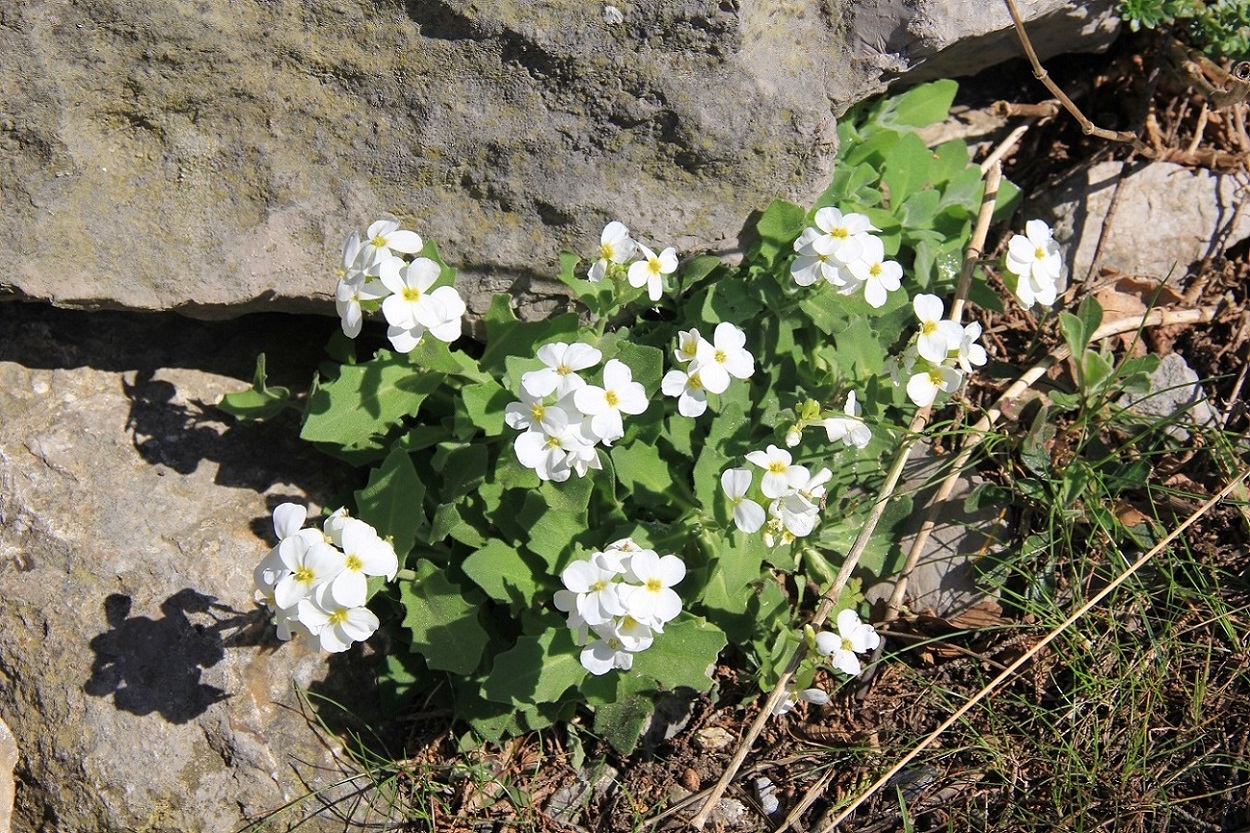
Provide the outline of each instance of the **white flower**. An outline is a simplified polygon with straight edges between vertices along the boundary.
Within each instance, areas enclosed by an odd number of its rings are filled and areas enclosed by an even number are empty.
[[[944,308],[943,302],[938,296],[929,294],[918,294],[913,300],[913,309],[920,322],[920,333],[917,339],[917,351],[920,356],[934,363],[941,363],[946,359],[949,351],[957,348],[963,336],[963,328],[956,322],[943,318]]]
[[[342,548],[342,532],[351,517],[347,507],[341,507],[330,514],[323,523],[323,532],[325,538],[338,547]]]
[[[290,573],[283,576],[274,587],[274,599],[279,608],[290,608],[322,585],[333,579],[343,568],[343,554],[325,541],[321,534],[314,528],[286,538],[280,543],[279,550],[282,561]]]
[[[903,385],[903,379],[910,377],[918,357],[914,345],[909,345],[902,354],[892,357],[889,361],[888,369],[892,383],[896,387]]]
[[[382,309],[388,323],[396,327],[410,329],[418,325],[429,329],[446,321],[446,313],[441,302],[429,291],[441,274],[441,267],[434,261],[428,258],[418,258],[407,264],[397,258],[391,258],[379,264],[379,274],[381,281],[392,294],[383,301]]]
[[[684,364],[696,358],[700,344],[705,342],[695,327],[687,331],[681,331],[678,335],[678,343],[673,355],[677,362]]]
[[[735,524],[740,531],[750,534],[756,533],[765,522],[765,512],[762,506],[746,496],[753,479],[751,470],[743,468],[725,470],[721,476],[721,487],[733,504],[733,516]]]
[[[775,500],[770,504],[769,513],[773,520],[780,522],[780,529],[789,536],[785,541],[810,535],[814,527],[820,507],[799,492],[790,492]]]
[[[847,264],[847,268],[856,279],[864,284],[864,298],[873,308],[880,308],[886,303],[888,292],[897,290],[901,287],[902,268],[897,262],[884,260],[884,246],[880,239],[872,236],[866,236],[862,239],[860,257]]]
[[[367,576],[386,576],[389,581],[393,579],[398,569],[398,559],[392,545],[380,537],[371,525],[358,519],[350,518],[344,524],[341,536],[344,555],[342,571],[329,583],[330,592],[335,602],[347,608],[359,607],[365,604],[367,592]]]
[[[717,325],[711,342],[704,340],[698,344],[693,367],[697,367],[704,387],[711,393],[722,394],[728,387],[731,378],[747,379],[754,373],[754,358],[745,348],[746,335],[744,331],[729,322],[723,322]]]
[[[629,283],[636,288],[647,286],[649,300],[654,302],[659,300],[662,294],[664,276],[672,273],[676,270],[678,263],[674,247],[666,248],[658,255],[642,244],[636,244],[644,259],[630,265],[627,275]]]
[[[805,482],[808,476],[806,469],[791,465],[792,458],[789,452],[774,445],[770,444],[764,451],[752,451],[745,456],[748,461],[764,469],[764,474],[761,483],[761,492],[770,499],[778,498],[794,489],[796,484]]]
[[[881,638],[871,626],[862,622],[855,610],[845,609],[838,614],[837,621],[838,633],[822,632],[816,636],[816,648],[819,653],[830,658],[833,667],[851,676],[857,676],[863,668],[856,654],[863,654],[876,649],[880,644]]]
[[[580,657],[581,664],[592,674],[600,676],[615,668],[624,671],[631,670],[633,661],[633,653],[628,650],[609,626],[601,626],[595,629],[599,639],[583,648]]]
[[[842,441],[846,446],[861,449],[865,448],[871,439],[871,431],[860,417],[862,410],[856,400],[856,395],[853,390],[848,392],[844,410],[845,416],[837,417],[829,417],[820,422],[826,430],[829,442]]]
[[[789,712],[800,700],[817,705],[826,705],[830,700],[828,694],[819,688],[809,688],[795,694],[792,687],[788,687],[788,696],[777,703],[772,712],[775,717]]]
[[[388,291],[380,280],[367,280],[363,273],[353,279],[341,278],[336,287],[335,294],[336,311],[341,320],[341,327],[345,335],[351,338],[357,337],[362,329],[364,313],[360,303],[375,301],[387,297]]]
[[[630,238],[628,229],[622,222],[612,221],[606,225],[601,234],[601,240],[598,252],[599,258],[591,267],[587,276],[591,282],[600,282],[605,277],[610,264],[623,264],[633,256],[637,244]]]
[[[558,609],[576,615],[580,621],[592,627],[597,627],[612,622],[615,618],[627,614],[620,597],[623,586],[618,580],[623,571],[620,554],[614,553],[596,553],[588,560],[575,561],[567,566],[560,576],[566,590],[556,592],[554,602]]]
[[[521,380],[522,387],[534,397],[543,397],[554,392],[560,397],[586,384],[577,372],[595,366],[602,358],[601,352],[588,344],[580,343],[568,344],[561,341],[542,345],[537,352],[537,358],[545,364],[543,369],[523,373]]]
[[[538,431],[557,431],[558,427],[567,426],[569,422],[567,413],[562,422],[558,426],[549,415],[554,410],[561,410],[556,406],[546,405],[544,396],[535,396],[523,387],[520,392],[520,401],[509,403],[505,409],[505,423],[512,429]]]
[[[272,519],[274,531],[279,541],[294,536],[300,532],[307,518],[307,508],[302,505],[287,502],[281,504],[274,509]]]
[[[1046,223],[1038,218],[1027,222],[1025,235],[1014,234],[1009,240],[1005,265],[1007,270],[1016,277],[1015,293],[1024,309],[1031,308],[1035,302],[1047,306],[1053,305],[1057,297],[1057,285],[1063,273],[1064,266],[1060,248],[1052,238],[1052,231]]]
[[[633,584],[624,585],[620,592],[620,599],[628,615],[658,632],[662,632],[662,625],[674,618],[681,612],[681,599],[671,587],[683,580],[686,570],[684,563],[676,555],[665,555],[661,557],[651,550],[643,550],[628,556],[624,563],[626,579]]]
[[[309,598],[301,599],[298,604],[298,620],[318,637],[322,649],[334,653],[345,651],[355,642],[367,640],[379,627],[379,619],[366,607],[344,605],[336,601],[329,591],[329,586],[322,586]]]
[[[399,229],[399,222],[379,219],[368,227],[359,256],[369,263],[374,263],[393,256],[393,251],[411,255],[422,250],[423,244],[421,237],[415,232]]]
[[[866,215],[855,213],[843,214],[838,208],[826,207],[817,211],[814,217],[815,224],[823,234],[814,240],[814,245],[845,265],[861,257],[863,241],[871,237],[870,232],[878,230],[871,223]]]
[[[700,370],[696,368],[688,372],[681,369],[673,369],[664,376],[661,383],[661,390],[664,395],[678,398],[678,411],[683,416],[694,418],[703,414],[707,407],[706,391],[700,376]]]
[[[801,286],[809,286],[822,279],[835,286],[842,287],[848,283],[848,279],[853,280],[845,269],[845,265],[837,260],[832,253],[818,248],[817,241],[823,236],[819,230],[810,227],[805,229],[795,241],[794,246],[797,255],[790,268],[791,274],[796,283]]]
[[[972,322],[963,327],[962,334],[957,347],[958,352],[957,361],[962,371],[966,374],[971,374],[974,366],[982,366],[986,364],[988,358],[985,348],[976,342],[982,333],[982,328],[979,322]]]
[[[603,372],[603,387],[587,385],[573,391],[573,402],[581,413],[591,418],[589,427],[594,436],[608,445],[624,435],[623,424],[621,414],[637,415],[643,413],[649,405],[645,389],[640,383],[632,381],[632,370],[620,360],[612,359],[605,364]]]
[[[545,409],[541,422],[527,431],[517,436],[514,442],[514,449],[519,461],[536,472],[541,480],[559,482],[567,480],[571,476],[573,462],[569,453],[580,454],[589,444],[578,424],[571,424],[569,414],[562,408],[553,406]]]
[[[942,366],[931,366],[911,376],[907,384],[907,393],[912,402],[918,407],[925,407],[933,404],[939,392],[952,393],[959,389],[963,380],[963,374],[957,369],[944,365]]]

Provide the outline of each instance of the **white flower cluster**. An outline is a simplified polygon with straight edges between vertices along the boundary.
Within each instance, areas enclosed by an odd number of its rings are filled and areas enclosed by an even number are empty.
[[[745,460],[764,470],[758,488],[760,494],[769,501],[767,514],[760,503],[748,496],[753,486],[753,470],[745,468],[728,469],[721,474],[722,489],[732,502],[734,523],[740,531],[752,534],[762,529],[764,542],[769,547],[790,543],[797,538],[808,536],[813,530],[825,496],[825,485],[833,475],[826,467],[813,474],[804,466],[792,464],[792,455],[787,451],[771,444],[765,450],[748,452]]]
[[[588,271],[587,277],[590,282],[600,282],[606,277],[617,277],[623,272],[631,286],[638,288],[646,286],[649,299],[654,302],[659,300],[663,291],[664,277],[676,271],[678,264],[675,247],[665,248],[658,254],[632,238],[627,227],[619,221],[612,221],[606,225],[601,234],[598,258]],[[640,259],[630,263],[637,254]]]
[[[650,647],[656,634],[662,633],[664,625],[679,615],[682,607],[681,599],[672,587],[684,579],[686,567],[676,555],[659,555],[653,550],[642,548],[629,537],[613,543],[602,552],[595,552],[587,559],[571,563],[560,576],[565,589],[555,593],[554,604],[559,610],[568,614],[568,625],[574,632],[577,643],[583,647],[580,657],[581,664],[594,675],[602,675],[614,668],[626,671],[633,667],[633,655]]]
[[[336,305],[344,334],[353,339],[360,333],[365,312],[381,308],[388,325],[387,335],[395,351],[409,353],[422,341],[427,332],[444,343],[460,338],[466,306],[454,286],[432,288],[442,273],[439,263],[421,256],[408,261],[401,255],[412,255],[422,250],[424,243],[417,233],[400,229],[396,221],[378,220],[370,225],[363,240],[353,231],[346,240],[336,293]]]
[[[681,415],[694,418],[702,415],[707,407],[706,393],[720,394],[726,392],[732,378],[747,380],[754,372],[754,357],[744,347],[746,339],[745,332],[731,323],[721,322],[715,329],[712,341],[703,339],[696,328],[680,333],[674,353],[677,362],[687,366],[669,371],[662,380],[661,389],[666,396],[678,398],[678,410]]]
[[[303,527],[307,512],[306,507],[284,502],[273,511],[273,526],[279,542],[253,572],[259,598],[273,610],[278,637],[286,641],[297,635],[329,652],[344,652],[353,642],[364,641],[378,629],[379,620],[366,606],[367,576],[384,576],[392,580],[398,570],[398,559],[393,547],[365,522],[348,516],[343,508],[328,516],[321,530]]]
[[[623,415],[639,415],[647,409],[649,401],[644,385],[633,380],[630,368],[618,359],[610,359],[602,370],[602,386],[590,385],[578,373],[599,364],[602,353],[588,344],[555,342],[541,346],[536,354],[546,367],[522,374],[520,401],[509,404],[505,410],[505,421],[510,427],[523,431],[513,443],[519,462],[535,471],[543,481],[566,481],[574,470],[581,477],[589,470],[602,468],[595,445],[600,442],[607,446],[624,435]]]
[[[865,300],[874,308],[881,308],[886,302],[889,292],[898,290],[901,286],[902,268],[896,261],[886,260],[882,241],[871,233],[880,230],[873,226],[866,215],[855,213],[843,214],[838,208],[826,207],[818,210],[814,217],[815,226],[806,228],[793,243],[797,256],[791,266],[792,277],[799,286],[810,286],[822,279],[835,287],[840,294],[851,295],[863,288]]]
[[[901,385],[905,376],[908,396],[917,407],[931,406],[939,393],[953,393],[959,389],[975,367],[983,366],[987,360],[986,350],[977,342],[983,330],[977,321],[964,325],[943,318],[944,306],[938,295],[920,294],[913,299],[913,309],[921,324],[916,339],[895,361],[890,373],[895,386]]]
[[[1009,284],[1023,308],[1030,309],[1035,302],[1049,307],[1055,303],[1058,292],[1058,284],[1064,272],[1064,264],[1060,248],[1052,238],[1052,231],[1046,223],[1038,218],[1026,222],[1025,235],[1015,234],[1009,239],[1005,263],[1006,270],[1014,279],[1014,287]]]

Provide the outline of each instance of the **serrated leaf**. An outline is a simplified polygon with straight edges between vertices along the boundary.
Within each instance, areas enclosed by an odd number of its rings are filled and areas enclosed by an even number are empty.
[[[427,521],[423,505],[426,490],[407,451],[397,449],[391,452],[380,466],[371,473],[367,485],[355,493],[358,515],[377,530],[380,535],[391,538],[396,552],[402,561],[405,555],[413,549],[418,531]]]
[[[423,400],[443,383],[443,375],[416,371],[405,360],[388,351],[380,351],[374,360],[360,365],[340,367],[339,378],[321,384],[309,397],[306,420],[299,436],[306,441],[332,444],[359,449],[381,446],[383,437],[406,416],[416,413]]]
[[[442,503],[451,503],[476,490],[485,479],[488,466],[489,451],[486,446],[479,443],[469,443],[460,445],[442,444],[433,457],[432,464],[435,469],[442,477],[439,494]]]
[[[664,355],[663,351],[655,347],[629,342],[621,342],[614,356],[630,368],[632,381],[642,384],[649,396],[654,396],[659,390],[663,373]]]
[[[673,485],[670,464],[663,458],[655,445],[635,441],[627,446],[619,444],[611,449],[610,453],[619,482],[628,489],[633,499],[647,506],[664,506],[670,504]]]
[[[460,392],[466,413],[473,424],[479,428],[489,437],[496,437],[504,433],[506,407],[518,398],[492,380],[471,385],[466,385]]]
[[[444,670],[459,674],[469,674],[477,668],[490,637],[478,618],[480,610],[486,599],[480,592],[464,590],[447,578],[443,571],[427,560],[421,559],[415,567],[416,580],[399,584],[401,596],[406,612],[403,625],[413,633],[412,649],[423,656],[431,669]]]
[[[897,210],[906,204],[908,198],[925,187],[929,181],[933,162],[933,155],[920,138],[913,133],[905,133],[884,156],[882,178],[889,191],[890,205]]]
[[[596,707],[594,726],[595,732],[605,739],[620,755],[629,755],[633,753],[641,739],[642,732],[655,708],[653,697],[641,694],[626,696],[616,701]]]

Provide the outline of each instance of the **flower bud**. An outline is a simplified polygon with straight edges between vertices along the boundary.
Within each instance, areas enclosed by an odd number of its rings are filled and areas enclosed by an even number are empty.
[[[787,432],[785,436],[785,443],[787,447],[794,447],[798,445],[801,439],[801,431],[797,425],[791,427]]]

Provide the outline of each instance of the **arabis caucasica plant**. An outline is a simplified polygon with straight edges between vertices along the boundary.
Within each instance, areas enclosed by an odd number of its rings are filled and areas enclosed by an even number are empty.
[[[812,210],[778,200],[760,215],[754,247],[733,267],[709,256],[690,258],[631,231],[620,219],[583,232],[589,259],[565,252],[558,272],[577,308],[545,321],[518,320],[508,296],[496,296],[480,322],[481,343],[461,339],[465,307],[452,269],[429,240],[391,220],[378,220],[344,244],[334,296],[343,327],[328,347],[332,359],[303,403],[302,437],[367,472],[351,509],[305,529],[304,509],[283,505],[274,513],[275,546],[254,574],[281,638],[300,638],[335,652],[385,629],[382,693],[392,709],[411,697],[449,709],[479,736],[495,740],[592,711],[596,728],[623,752],[632,749],[657,693],[677,687],[712,688],[710,669],[729,661],[769,689],[803,634],[806,586],[828,584],[871,508],[879,476],[916,408],[954,397],[987,360],[978,325],[947,322],[944,314],[981,194],[980,173],[959,141],[927,149],[912,128],[944,117],[954,86],[946,81],[852,113],[839,124],[842,153],[833,182]],[[809,638],[833,667],[851,675],[880,638],[858,615],[857,578],[837,601],[837,631]],[[882,579],[898,568],[898,538],[911,504],[900,495],[893,500],[858,564],[861,577]],[[221,406],[240,416],[271,416],[293,400],[288,390],[268,387],[261,362],[253,389],[227,398]],[[1044,299],[1053,272],[1046,240],[1017,253],[1035,299]],[[797,679],[793,702],[824,702],[809,664]]]

